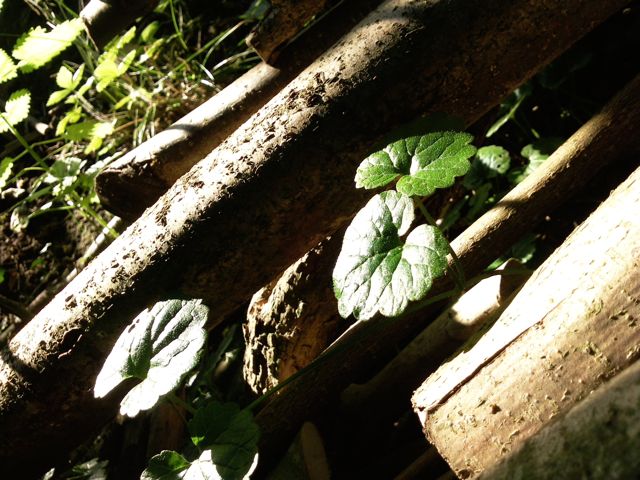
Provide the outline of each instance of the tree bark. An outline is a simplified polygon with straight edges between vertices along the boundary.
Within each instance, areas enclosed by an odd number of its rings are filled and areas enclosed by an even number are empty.
[[[130,320],[146,306],[178,289],[206,300],[220,317],[230,312],[317,243],[345,223],[366,200],[366,193],[353,189],[352,181],[358,163],[389,130],[421,113],[445,111],[471,123],[514,88],[595,25],[626,4],[626,0],[595,1],[503,0],[487,3],[479,0],[422,2],[387,0],[177,183],[163,197],[87,267],[9,343],[0,360],[0,474],[27,477],[46,470],[48,463],[87,435],[90,430],[115,413],[121,391],[100,402],[92,398],[94,379],[113,343]],[[598,152],[604,157],[633,143],[636,127],[623,122],[610,129],[624,134],[618,142],[610,142]],[[497,252],[486,244],[473,261],[464,253],[463,267],[488,263]],[[299,428],[306,402],[300,402],[283,431],[287,438]],[[351,380],[356,364],[336,367],[335,377],[348,366],[353,369],[337,381],[328,381],[326,392],[334,391],[338,383]],[[399,336],[385,334],[385,342],[373,341],[384,350]],[[572,189],[568,185],[553,198],[554,203]],[[514,223],[529,227],[535,215]],[[270,428],[264,428],[263,441],[274,435]],[[361,344],[354,353],[362,366]],[[288,417],[290,405],[279,417]],[[623,111],[622,120],[633,115]],[[493,245],[499,233],[492,232]]]
[[[581,128],[539,168],[508,194],[491,210],[485,214],[453,241],[452,245],[467,276],[472,277],[478,274],[497,257],[578,190],[606,164],[640,148],[640,144],[632,132],[640,126],[640,76],[631,82],[604,109]],[[373,363],[388,360],[398,346],[405,344],[426,326],[431,316],[438,309],[432,308],[397,321],[377,317],[365,322],[357,323],[332,345],[333,352],[322,359],[322,363],[291,384],[260,411],[257,418],[262,430],[261,444],[263,453],[280,449],[298,425],[335,399],[346,386],[368,371]],[[430,294],[437,295],[452,287],[452,283],[446,278],[435,283]]]
[[[348,324],[337,312],[337,303],[333,293],[331,276],[335,262],[342,244],[344,229],[326,239],[291,266],[277,279],[254,295],[247,313],[247,322],[242,326],[246,344],[244,359],[244,377],[251,389],[258,394],[264,393],[309,364],[316,358],[347,328]]]
[[[461,478],[473,478],[516,449],[535,434],[555,416],[566,411],[612,376],[640,357],[640,261],[640,218],[631,214],[640,208],[640,169],[637,169],[547,260],[534,274],[493,327],[474,345],[469,343],[462,347],[463,351],[428,378],[414,395],[414,408],[424,426],[427,437]]]
[[[91,0],[80,12],[80,17],[84,22],[89,35],[99,49],[101,49],[114,37],[133,24],[137,18],[150,12],[154,9],[159,0],[111,0],[107,1],[99,0]]]
[[[247,38],[247,44],[255,50],[264,62],[271,64],[277,58],[279,50],[289,41],[303,29],[305,24],[317,14],[322,12],[327,6],[328,0],[271,0],[272,8],[268,14]]]
[[[347,32],[382,0],[346,0],[323,19],[285,49],[273,66],[263,63],[257,65],[210,99],[160,133],[132,150],[105,169],[96,177],[96,189],[103,206],[120,217],[133,221],[138,217],[175,183],[175,181],[209,153],[284,87],[315,59]]]
[[[495,480],[521,478],[571,480],[579,478],[589,478],[595,480],[630,479],[640,477],[640,409],[640,361],[634,364],[592,393],[563,416],[557,419],[525,443],[502,462],[482,474],[479,478]]]

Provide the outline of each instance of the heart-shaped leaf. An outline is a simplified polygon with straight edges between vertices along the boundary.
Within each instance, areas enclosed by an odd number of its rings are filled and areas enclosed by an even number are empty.
[[[470,169],[466,175],[463,182],[465,186],[470,189],[475,189],[481,186],[485,181],[496,177],[499,175],[504,175],[510,168],[510,153],[501,146],[490,145],[478,149]]]
[[[257,450],[257,444],[259,436],[259,429],[250,411],[246,410],[241,410],[237,404],[214,402],[204,408],[199,409],[189,423],[189,429],[193,443],[201,448],[211,449],[211,459],[221,477],[227,480],[239,480],[245,477],[252,466]]]
[[[184,457],[176,452],[170,451],[164,451],[150,459],[148,468],[142,473],[141,480],[231,480],[236,477],[224,477],[217,469],[212,459],[212,450],[206,450],[200,454],[199,458],[192,462],[188,462]],[[257,465],[258,455],[256,452],[249,470],[242,480],[249,480],[250,475],[254,470]]]
[[[94,393],[96,397],[103,397],[124,380],[128,378],[138,378],[143,381],[136,386],[122,399],[120,412],[124,415],[134,416],[140,411],[152,408],[161,396],[177,388],[188,373],[198,362],[206,337],[206,333],[203,327],[207,320],[208,308],[201,304],[200,300],[179,300],[175,299],[158,303],[138,316],[119,338],[97,378]]]
[[[383,149],[367,157],[361,164],[356,173],[356,186],[370,189],[383,186],[399,178],[396,189],[406,195],[415,195],[426,196],[432,194],[436,189],[449,187],[453,184],[455,177],[466,174],[470,164],[468,159],[474,155],[476,150],[470,143],[473,138],[470,134],[459,132],[444,131],[427,133],[426,135],[409,137],[392,143]]]
[[[401,238],[409,229],[414,218],[414,205],[410,198],[394,191],[388,191],[375,196],[368,203],[355,217],[345,234],[343,246],[333,273],[334,292],[338,300],[339,313],[345,318],[352,314],[359,319],[370,319],[377,311],[386,316],[396,316],[402,313],[409,302],[422,299],[431,287],[433,279],[443,274],[447,265],[448,243],[437,227],[422,225],[414,229],[403,242]]]

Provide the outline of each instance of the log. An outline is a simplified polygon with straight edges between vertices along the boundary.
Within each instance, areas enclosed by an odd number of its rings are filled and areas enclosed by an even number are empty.
[[[414,390],[419,387],[422,381],[484,325],[497,319],[512,300],[514,291],[526,280],[527,274],[522,270],[518,274],[507,274],[488,278],[480,282],[467,292],[449,308],[442,313],[424,330],[418,335],[390,362],[374,377],[365,384],[355,384],[348,387],[341,395],[342,408],[355,415],[369,419],[375,415],[379,422],[380,417],[395,419],[410,405],[410,397]],[[500,270],[521,269],[521,263],[511,259]]]
[[[92,398],[92,387],[102,362],[127,323],[145,307],[177,290],[205,300],[221,318],[230,312],[325,237],[337,230],[365,203],[367,194],[354,189],[352,182],[357,165],[392,128],[422,113],[444,111],[472,122],[581,35],[626,4],[626,0],[595,2],[587,0],[554,0],[499,0],[488,5],[480,0],[422,2],[387,0],[178,182],[163,197],[88,266],[0,352],[0,476],[12,476],[12,472],[26,479],[47,469],[48,463],[91,433],[95,428],[115,413],[123,389],[98,402]],[[608,142],[598,161],[634,143],[638,108],[622,112],[615,130],[623,134],[618,142]],[[497,232],[492,232],[492,242],[484,245],[473,261],[465,255],[464,266],[492,261]],[[292,409],[290,426],[282,431],[289,441],[301,424],[304,402]],[[553,202],[572,190],[571,185],[563,185]],[[513,223],[530,226],[535,215]],[[395,339],[386,335],[384,341],[383,351]],[[339,379],[350,382],[355,368]],[[274,433],[264,428],[263,441]],[[343,372],[348,362],[333,373]],[[335,389],[330,380],[327,392]]]
[[[132,150],[102,171],[96,178],[96,190],[103,206],[115,214],[131,221],[136,219],[194,165],[208,154],[283,88],[316,58],[347,32],[382,0],[347,0],[337,7],[324,19],[287,47],[273,66],[263,62],[251,69],[210,99],[161,132]]]
[[[640,150],[640,144],[631,138],[633,129],[640,125],[640,77],[636,77],[602,111],[583,126],[537,170],[508,194],[492,209],[479,219],[451,243],[468,278],[478,274],[498,256],[577,191],[604,166],[627,153]],[[396,321],[376,317],[356,324],[334,343],[320,365],[307,372],[264,407],[257,416],[262,432],[261,448],[264,453],[281,448],[297,425],[331,403],[349,383],[370,370],[372,363],[388,360],[398,345],[405,344],[426,326],[435,308]],[[434,284],[431,294],[436,296],[452,287],[445,279]]]
[[[331,478],[330,469],[322,438],[319,432],[313,423],[305,422],[284,457],[275,469],[267,477],[268,480],[328,480]]]
[[[470,342],[462,347],[463,351],[428,378],[414,395],[413,403],[428,438],[460,478],[473,478],[516,449],[535,434],[555,416],[565,412],[605,381],[640,357],[640,261],[640,218],[631,214],[640,208],[640,167],[584,222],[563,243],[537,270],[496,323],[475,345]]]
[[[279,50],[302,30],[307,22],[327,7],[328,0],[271,0],[272,7],[269,13],[247,37],[247,44],[253,48],[265,63],[272,64],[277,57]]]
[[[638,478],[640,474],[640,408],[640,362],[636,362],[585,398],[566,414],[554,421],[525,443],[503,461],[481,475],[479,479],[504,480],[523,478],[570,480],[580,478],[588,478],[596,480]]]
[[[79,16],[84,22],[87,32],[98,48],[101,49],[113,38],[134,23],[137,18],[146,14],[152,11],[158,3],[158,0],[90,0],[88,4],[82,9]]]
[[[342,244],[345,229],[321,243],[288,268],[282,275],[254,295],[247,313],[247,320],[243,327],[246,347],[244,358],[244,378],[251,389],[261,395],[312,362],[347,328],[348,324],[337,312],[337,303],[333,293],[331,276],[335,262]]]

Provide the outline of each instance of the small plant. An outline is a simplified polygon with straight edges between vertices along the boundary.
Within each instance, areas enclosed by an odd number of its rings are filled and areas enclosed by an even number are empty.
[[[385,186],[395,181],[395,189],[375,195],[355,217],[345,234],[344,242],[333,273],[334,292],[338,302],[339,313],[345,318],[352,314],[358,319],[367,320],[377,313],[391,317],[402,314],[410,302],[417,302],[425,298],[434,280],[444,274],[448,267],[447,256],[453,253],[448,242],[423,204],[423,199],[440,189],[452,186],[456,178],[466,174],[471,166],[470,160],[477,151],[471,144],[472,136],[467,133],[443,130],[405,138],[391,143],[381,150],[372,154],[362,162],[356,173],[356,186],[370,189]],[[416,209],[420,211],[427,222],[412,229]],[[462,283],[461,272],[456,270],[456,278]]]

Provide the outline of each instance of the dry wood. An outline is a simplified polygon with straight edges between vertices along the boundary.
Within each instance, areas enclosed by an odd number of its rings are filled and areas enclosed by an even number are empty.
[[[329,480],[331,477],[330,469],[322,438],[315,425],[309,422],[305,422],[285,455],[273,472],[266,477],[270,480]]]
[[[230,312],[317,243],[345,223],[366,200],[366,193],[353,189],[352,179],[359,162],[389,130],[422,112],[445,111],[471,122],[596,24],[626,4],[626,0],[594,2],[587,0],[500,0],[493,2],[458,0],[422,2],[387,0],[178,182],[162,198],[87,267],[0,352],[0,476],[12,477],[17,471],[24,479],[46,470],[49,462],[92,432],[114,414],[124,387],[105,400],[95,401],[91,393],[96,374],[113,343],[130,320],[146,306],[178,289],[206,300],[220,317]],[[304,419],[327,395],[314,397],[312,388],[299,397],[300,386],[316,379],[311,375],[295,386],[296,396],[282,396],[262,413],[263,440],[268,441],[278,428],[287,444]],[[326,393],[336,393],[370,357],[360,343],[348,361],[342,358],[324,387]],[[472,256],[462,255],[463,266],[472,273],[498,255],[495,247],[523,232],[508,228],[501,233],[491,231],[490,241]],[[637,122],[618,121],[613,129],[621,138],[597,152],[598,165],[610,154],[627,148],[636,138]],[[384,339],[366,340],[379,353],[417,326],[409,321],[400,334],[385,332]],[[571,191],[574,178],[550,196],[554,203]],[[530,227],[537,215],[533,213],[513,224]],[[633,120],[633,115],[623,109],[621,119]],[[265,422],[276,409],[279,421]]]
[[[419,415],[428,437],[460,478],[471,478],[493,465],[539,431],[552,418],[570,408],[609,378],[640,357],[640,262],[637,255],[640,250],[640,218],[630,214],[640,208],[640,169],[638,169],[579,227],[565,241],[532,276],[497,322],[475,345],[467,344],[455,358],[432,374],[414,395],[414,409]]]
[[[326,8],[328,0],[272,0],[270,12],[247,38],[247,42],[266,63],[272,63],[276,58],[280,49],[300,32],[308,21]]]
[[[158,0],[90,0],[80,13],[80,17],[84,21],[88,34],[100,50],[114,37],[130,26],[139,17],[152,11],[158,3]]]
[[[256,66],[204,103],[166,129],[132,150],[101,172],[96,179],[96,189],[103,206],[112,212],[128,220],[134,220],[172,186],[175,181],[209,153],[284,87],[315,59],[349,30],[382,0],[347,0],[337,7],[324,19],[287,47],[273,67],[263,62]]]
[[[375,415],[378,420],[382,417],[395,419],[409,406],[411,394],[429,374],[436,370],[447,357],[451,355],[483,325],[496,319],[504,310],[513,298],[512,294],[526,279],[526,273],[508,274],[488,278],[480,282],[466,293],[449,308],[441,314],[373,378],[364,384],[349,386],[342,394],[342,407],[349,411],[369,419]],[[502,267],[501,271],[522,267],[518,261],[511,260]]]
[[[640,77],[637,77],[602,110],[580,129],[537,170],[508,194],[490,211],[484,215],[455,240],[452,245],[468,277],[478,274],[498,256],[579,189],[604,166],[631,151],[637,151],[640,147],[639,139],[632,133],[640,124]],[[324,359],[321,365],[305,374],[267,405],[257,417],[262,429],[262,451],[277,450],[301,421],[312,416],[337,397],[350,381],[365,373],[373,362],[389,358],[396,346],[413,338],[429,321],[429,313],[421,313],[396,321],[377,318],[356,324],[334,344],[334,353]],[[436,284],[431,291],[435,295],[450,288],[444,281]]]
[[[636,362],[631,366],[584,399],[567,413],[546,427],[503,461],[478,477],[487,480],[510,480],[516,478],[571,480],[579,478],[587,478],[595,480],[628,479],[640,477],[640,375],[640,362]]]
[[[254,295],[247,314],[247,321],[243,327],[246,344],[244,360],[244,377],[252,390],[262,394],[310,363],[322,353],[349,325],[337,313],[337,304],[333,292],[331,274],[345,234],[342,230],[321,243],[288,268],[280,277]]]

